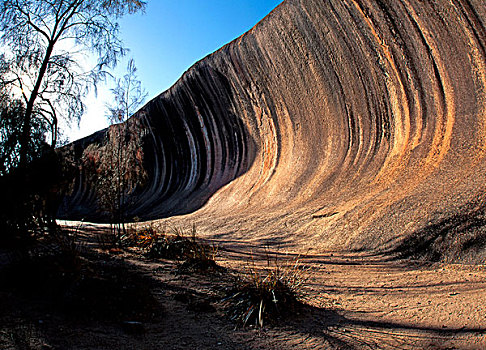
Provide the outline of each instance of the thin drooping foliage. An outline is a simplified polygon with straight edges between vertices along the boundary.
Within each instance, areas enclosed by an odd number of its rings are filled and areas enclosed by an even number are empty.
[[[141,82],[137,78],[137,69],[133,59],[130,59],[127,65],[126,73],[123,77],[116,80],[116,85],[112,90],[114,100],[112,104],[108,105],[109,113],[108,118],[111,124],[121,123],[126,121],[131,115],[135,113],[145,100],[148,95],[142,86]]]
[[[108,130],[105,143],[101,146],[93,144],[85,149],[83,157],[83,165],[85,172],[89,172],[90,182],[94,184],[94,188],[97,198],[98,208],[103,216],[107,218],[112,226],[113,244],[120,244],[125,231],[125,225],[127,221],[127,211],[130,205],[130,196],[143,182],[146,175],[143,164],[142,138],[143,139],[141,120],[133,118],[128,124],[119,124],[111,126]]]
[[[18,165],[19,151],[19,146],[18,141],[22,131],[22,121],[25,109],[21,100],[12,98],[5,90],[0,90],[0,176],[5,176]],[[40,154],[42,147],[45,147],[44,135],[47,130],[44,122],[40,119],[31,132],[31,141],[30,146],[33,153]]]
[[[136,70],[133,60],[129,60],[127,71],[123,78],[117,80],[117,86],[112,90],[114,97],[114,102],[109,108],[110,113],[109,118],[112,123],[119,123],[113,125],[108,129],[105,142],[100,146],[94,144],[89,146],[84,152],[84,165],[91,177],[97,197],[99,209],[107,214],[109,220],[112,225],[113,240],[114,244],[120,244],[122,236],[126,233],[127,212],[131,203],[130,196],[143,182],[146,176],[143,161],[143,139],[145,132],[143,124],[144,115],[141,111],[134,118],[128,119],[144,101],[146,94],[136,76]]]
[[[61,125],[70,121],[78,121],[84,112],[83,99],[89,90],[96,87],[97,83],[109,76],[108,70],[113,67],[126,51],[120,39],[117,21],[121,16],[145,9],[145,1],[131,0],[110,1],[80,0],[3,0],[0,5],[0,192],[15,194],[5,197],[0,207],[0,231],[1,236],[30,237],[35,232],[44,232],[46,222],[54,223],[56,201],[51,193],[60,191],[58,185],[61,179],[55,177],[62,173],[63,164],[52,164],[55,158],[54,149],[60,143]],[[91,63],[88,59],[88,54],[96,60]]]
[[[145,2],[133,0],[117,1],[75,0],[4,0],[0,6],[0,44],[3,50],[3,65],[0,89],[7,88],[22,100],[25,108],[23,115],[18,143],[18,161],[20,166],[25,166],[29,161],[31,134],[37,120],[43,120],[49,128],[50,144],[53,148],[58,142],[60,118],[78,121],[84,112],[83,98],[90,87],[95,87],[98,82],[107,76],[106,68],[113,67],[126,50],[118,36],[119,31],[117,20],[122,15],[144,9]],[[92,67],[84,67],[87,53],[94,54],[98,61]]]

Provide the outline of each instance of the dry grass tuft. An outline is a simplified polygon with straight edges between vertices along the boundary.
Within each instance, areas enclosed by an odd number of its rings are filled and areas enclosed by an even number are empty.
[[[243,326],[252,325],[263,327],[264,323],[273,323],[294,313],[303,305],[301,301],[305,295],[304,288],[310,276],[308,267],[303,265],[299,257],[286,261],[276,258],[272,259],[267,253],[267,268],[258,268],[253,258],[248,262],[245,273],[239,275],[235,286],[224,301],[229,303],[228,313],[231,319]]]

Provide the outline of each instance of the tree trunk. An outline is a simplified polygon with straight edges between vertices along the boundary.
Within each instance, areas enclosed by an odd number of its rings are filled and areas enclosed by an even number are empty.
[[[25,168],[27,164],[28,159],[27,159],[29,147],[31,130],[32,118],[34,106],[36,100],[38,96],[42,81],[47,69],[48,64],[53,51],[54,46],[55,42],[51,41],[48,46],[38,75],[36,83],[33,89],[26,107],[20,140],[19,141],[20,145],[19,158],[19,168]]]

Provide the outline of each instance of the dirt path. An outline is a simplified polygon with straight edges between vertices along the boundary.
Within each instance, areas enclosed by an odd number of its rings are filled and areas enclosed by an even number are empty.
[[[278,326],[255,328],[236,328],[225,314],[222,298],[233,283],[232,277],[226,273],[185,275],[176,273],[176,262],[163,260],[153,261],[131,251],[111,256],[101,255],[102,264],[119,265],[142,277],[157,301],[153,317],[132,329],[123,322],[132,320],[85,320],[67,319],[56,311],[46,311],[46,307],[38,307],[37,301],[18,298],[0,288],[0,349],[328,349],[486,349],[486,287],[486,270],[485,266],[437,265],[427,267],[394,261],[382,256],[371,256],[360,253],[344,254],[340,253],[308,254],[302,261],[311,267],[311,278],[306,289],[308,306],[300,314]],[[264,264],[267,255],[284,259],[293,257],[282,252],[270,252],[249,242],[222,242],[218,263],[230,270],[242,270],[249,259]],[[85,249],[96,249],[96,243],[88,233],[85,237]],[[93,232],[94,227],[86,226],[86,232]]]
[[[321,255],[309,255],[302,261],[312,267],[312,276],[308,289],[308,303],[314,307],[308,316],[304,316],[295,323],[299,327],[293,331],[285,327],[280,330],[280,336],[289,331],[287,341],[295,337],[300,338],[302,348],[311,348],[316,345],[334,344],[337,348],[378,349],[482,349],[486,348],[486,307],[484,303],[486,295],[486,267],[448,264],[435,265],[427,267],[391,260],[387,257],[354,253],[346,254],[329,252]],[[253,252],[254,259],[263,258],[266,253],[250,244],[239,243],[236,247],[229,247],[230,252],[223,252],[223,260],[230,266],[236,266],[244,260],[249,250]],[[279,254],[272,251],[271,255]]]

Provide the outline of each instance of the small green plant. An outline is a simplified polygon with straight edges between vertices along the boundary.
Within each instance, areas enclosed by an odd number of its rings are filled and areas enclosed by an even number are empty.
[[[253,324],[262,328],[265,322],[273,322],[294,312],[303,305],[301,301],[305,294],[304,289],[305,285],[309,278],[309,268],[303,265],[299,257],[294,258],[288,261],[279,260],[276,255],[273,260],[267,252],[267,268],[258,268],[255,263],[253,256],[248,263],[245,272],[237,276],[236,286],[230,291],[229,295],[224,301],[229,303],[228,313],[231,319],[243,326]]]

